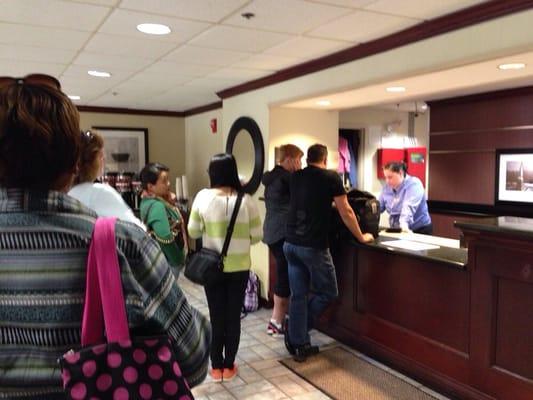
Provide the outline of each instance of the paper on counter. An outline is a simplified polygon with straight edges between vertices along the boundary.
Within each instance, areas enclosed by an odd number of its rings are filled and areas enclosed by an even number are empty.
[[[393,240],[391,241],[381,242],[382,245],[400,248],[408,250],[418,251],[436,249],[440,247],[440,246],[424,243],[405,240]]]

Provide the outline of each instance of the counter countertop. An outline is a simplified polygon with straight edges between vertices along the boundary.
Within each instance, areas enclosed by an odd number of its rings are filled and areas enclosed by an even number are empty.
[[[426,235],[406,234],[391,234],[382,232],[372,243],[363,244],[353,239],[353,243],[358,246],[374,248],[397,254],[401,254],[423,259],[428,259],[449,265],[457,268],[464,269],[466,268],[468,253],[467,249],[463,248],[450,247],[439,245],[439,242],[454,245],[455,241],[447,242],[445,238],[434,237]],[[387,241],[404,240],[420,243],[436,244],[439,247],[426,250],[413,250],[395,247],[387,245]],[[424,236],[426,240],[417,240],[419,236]]]
[[[472,229],[484,232],[491,232],[506,233],[529,238],[533,237],[533,218],[526,218],[510,216],[502,216],[498,217],[481,218],[470,220],[457,221],[454,225],[462,229]]]

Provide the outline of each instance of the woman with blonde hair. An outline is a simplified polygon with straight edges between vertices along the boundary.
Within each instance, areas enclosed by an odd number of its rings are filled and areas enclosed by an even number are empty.
[[[75,181],[76,185],[72,187],[68,194],[81,202],[88,207],[96,211],[98,216],[103,216],[116,217],[124,221],[131,222],[145,230],[144,226],[139,219],[135,217],[134,213],[121,196],[114,188],[109,185],[95,182],[97,178],[103,175],[103,170],[105,161],[104,152],[104,142],[102,136],[95,132],[91,131],[81,132],[81,150],[78,173]]]

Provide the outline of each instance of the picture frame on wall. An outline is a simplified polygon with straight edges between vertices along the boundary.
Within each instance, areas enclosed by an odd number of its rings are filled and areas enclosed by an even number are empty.
[[[495,200],[496,205],[503,205],[524,206],[531,207],[533,203],[533,148],[527,149],[496,149],[496,169]]]
[[[105,164],[104,173],[114,172],[121,173],[129,173],[138,174],[143,167],[148,163],[148,128],[119,127],[95,126],[91,127],[104,138],[104,142]]]

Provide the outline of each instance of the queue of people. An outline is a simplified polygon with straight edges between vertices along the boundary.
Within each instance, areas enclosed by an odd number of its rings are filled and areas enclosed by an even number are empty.
[[[0,378],[0,387],[12,398],[62,398],[57,358],[71,348],[79,348],[85,284],[85,268],[92,231],[97,217],[116,216],[116,242],[130,330],[147,334],[167,333],[173,339],[174,351],[184,375],[191,386],[201,383],[208,371],[208,358],[211,362],[210,374],[214,382],[233,380],[239,370],[235,362],[241,335],[241,311],[251,266],[250,246],[263,239],[276,259],[277,278],[274,291],[274,308],[266,330],[269,335],[284,337],[287,350],[300,362],[319,351],[311,344],[309,333],[326,307],[338,294],[336,276],[328,241],[331,204],[335,205],[344,224],[359,242],[373,241],[372,234],[362,232],[339,176],[326,168],[328,153],[326,146],[314,143],[307,151],[307,166],[302,170],[303,151],[291,143],[281,146],[279,164],[264,174],[266,214],[263,226],[255,199],[243,192],[234,156],[224,153],[213,155],[208,168],[210,187],[199,191],[192,204],[188,222],[176,206],[176,198],[170,190],[169,168],[160,163],[148,163],[140,173],[143,192],[139,220],[115,190],[94,180],[102,174],[104,162],[104,139],[96,132],[80,132],[78,110],[61,90],[57,79],[44,75],[32,75],[22,78],[0,78],[0,263],[2,278],[0,284],[0,360],[11,359]],[[204,247],[220,252],[234,208],[236,212],[236,222],[224,263],[223,278],[220,283],[205,288],[211,323],[189,304],[177,281],[186,261],[189,239],[201,239]],[[389,163],[385,168],[386,185],[380,197],[381,209],[389,212],[391,225],[418,232],[431,233],[431,223],[420,182],[406,174],[401,164]]]

